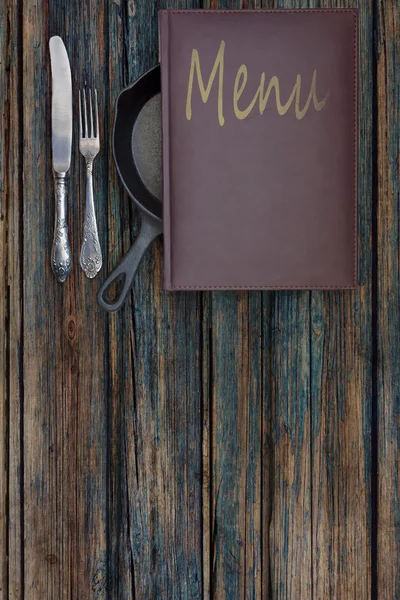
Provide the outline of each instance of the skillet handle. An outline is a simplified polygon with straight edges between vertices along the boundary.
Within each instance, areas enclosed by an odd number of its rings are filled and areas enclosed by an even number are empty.
[[[98,303],[105,311],[112,312],[119,310],[125,301],[132,284],[138,268],[146,250],[154,239],[162,233],[162,223],[142,212],[142,219],[140,231],[133,245],[125,255],[117,266],[108,277],[100,288],[97,298]],[[107,300],[107,292],[111,285],[121,278],[123,279],[123,284],[122,289],[118,297],[112,301]]]

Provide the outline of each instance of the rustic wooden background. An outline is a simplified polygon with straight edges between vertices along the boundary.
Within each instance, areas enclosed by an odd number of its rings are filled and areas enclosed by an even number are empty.
[[[95,165],[99,226],[107,263],[101,281],[131,244],[139,225],[117,176],[111,154],[111,132],[115,99],[120,90],[157,62],[157,10],[164,7],[259,8],[350,5],[348,1],[312,2],[241,0],[202,3],[197,0],[169,0],[168,4],[149,0],[1,0],[0,15],[0,599],[49,599],[176,600],[180,599],[389,600],[400,599],[400,516],[399,461],[400,383],[399,190],[400,59],[400,6],[397,0],[360,0],[359,243],[360,288],[354,292],[163,293],[161,241],[157,241],[142,263],[130,301],[119,314],[107,316],[95,305],[99,281],[88,281],[78,266],[84,198],[84,164],[78,152],[77,119],[74,125],[74,151],[71,169],[69,218],[75,262],[72,276],[61,286],[52,276],[49,258],[53,228],[53,201],[51,165],[49,36],[59,33],[65,41],[72,65],[76,116],[78,88],[86,82],[100,89],[102,152]]]

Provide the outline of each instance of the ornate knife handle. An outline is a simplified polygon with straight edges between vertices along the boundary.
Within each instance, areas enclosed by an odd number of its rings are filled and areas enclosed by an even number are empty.
[[[92,175],[93,163],[93,159],[86,159],[86,193],[85,216],[83,238],[83,242],[81,250],[80,263],[82,269],[88,278],[94,278],[102,267],[102,255],[98,233],[95,211],[93,193],[93,180]]]
[[[71,251],[68,236],[68,228],[66,220],[66,210],[67,190],[66,186],[67,180],[66,173],[54,172],[55,194],[56,203],[55,210],[55,223],[51,262],[54,275],[60,282],[64,282],[70,273],[72,268],[72,264]]]

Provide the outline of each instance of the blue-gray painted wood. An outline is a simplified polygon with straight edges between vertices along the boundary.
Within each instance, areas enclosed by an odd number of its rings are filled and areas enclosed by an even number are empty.
[[[120,313],[110,317],[109,351],[119,377],[113,378],[119,392],[113,396],[111,409],[116,416],[111,448],[116,448],[114,463],[122,506],[113,506],[113,513],[123,528],[123,535],[116,544],[118,562],[113,562],[112,581],[118,597],[133,598],[133,590],[138,598],[192,599],[202,597],[202,486],[201,463],[202,441],[201,416],[202,391],[201,382],[201,294],[168,294],[163,291],[162,244],[158,239],[144,258],[134,283],[131,299]],[[158,62],[158,9],[167,6],[159,3],[121,2],[120,6],[110,5],[110,12],[116,11],[118,16],[109,22],[116,28],[110,37],[112,43],[121,36],[121,53],[112,57],[114,69],[122,69],[119,87],[129,84]],[[115,201],[109,221],[111,233],[119,246],[115,251],[115,259],[129,246],[139,227],[139,219],[136,209],[130,206],[127,194],[113,195],[115,180],[109,188]],[[199,4],[176,1],[168,6],[179,8],[196,8]],[[124,565],[125,582],[121,582],[119,565]]]
[[[371,506],[371,414],[373,386],[372,355],[373,351],[372,306],[372,161],[373,46],[372,2],[359,2],[359,114],[359,216],[358,237],[359,259],[359,289],[348,293],[312,292],[310,301],[311,401],[312,538],[313,556],[313,597],[334,600],[338,598],[368,598],[371,594],[371,529],[372,523]],[[326,0],[323,7],[355,7],[358,3]]]
[[[399,597],[397,456],[398,314],[398,81],[397,64],[400,10],[394,3],[360,3],[360,205],[359,209],[360,289],[353,293],[285,292],[163,293],[162,242],[158,240],[141,265],[129,302],[118,315],[105,315],[96,307],[97,286],[128,248],[138,230],[138,218],[120,184],[112,159],[111,135],[115,98],[121,89],[158,61],[157,10],[165,3],[114,0],[73,3],[8,0],[0,10],[0,82],[7,92],[0,97],[0,237],[0,323],[4,332],[0,346],[1,473],[0,528],[0,596],[5,598],[178,599],[248,599],[372,598],[375,584],[380,596],[391,600]],[[95,168],[98,219],[106,266],[98,281],[88,281],[78,267],[84,199],[84,168],[77,147],[76,122],[70,184],[70,222],[75,262],[72,276],[63,286],[54,281],[48,258],[51,245],[53,213],[49,126],[50,93],[48,38],[55,33],[63,36],[70,54],[75,92],[86,82],[99,88],[102,151]],[[239,8],[340,5],[339,0],[315,2],[211,0],[202,7]],[[377,238],[373,239],[373,181],[378,191]],[[171,0],[167,7],[199,7],[197,1]],[[378,408],[378,441],[371,420],[371,407]],[[378,147],[372,134],[373,121],[378,121]],[[374,23],[377,55],[373,56]],[[378,480],[371,454],[379,465]]]
[[[400,187],[399,183],[400,129],[400,78],[399,67],[400,45],[400,8],[398,3],[377,3],[375,40],[377,64],[376,95],[376,145],[376,188],[377,236],[375,241],[377,257],[376,290],[377,314],[377,372],[376,377],[377,399],[377,424],[376,428],[378,443],[377,456],[378,478],[376,487],[378,516],[377,521],[377,593],[380,598],[396,599],[400,597],[400,499],[399,474],[400,438],[399,434],[400,396],[399,390],[400,372],[400,321],[399,317],[400,295],[399,276],[400,236],[399,215]]]

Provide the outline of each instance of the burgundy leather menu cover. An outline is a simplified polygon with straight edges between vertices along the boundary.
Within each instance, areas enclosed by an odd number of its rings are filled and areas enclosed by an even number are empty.
[[[163,207],[165,254],[165,288],[169,290],[194,289],[340,289],[357,287],[357,13],[352,9],[241,11],[160,11],[163,150]]]

